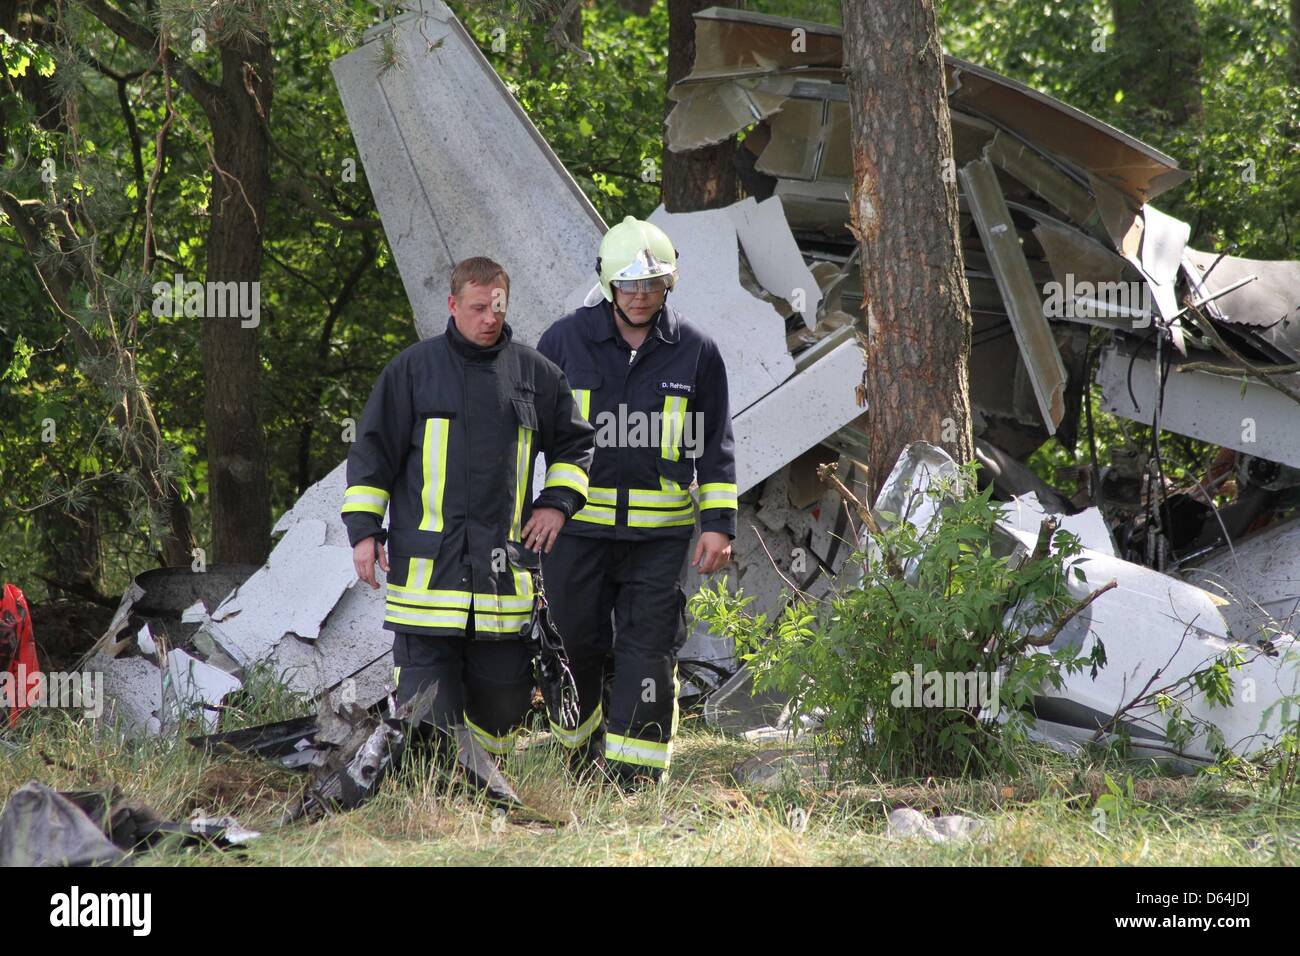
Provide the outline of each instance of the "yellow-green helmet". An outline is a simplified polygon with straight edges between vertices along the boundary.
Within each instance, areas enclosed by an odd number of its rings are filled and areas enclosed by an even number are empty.
[[[597,264],[601,289],[607,301],[613,301],[611,281],[666,277],[668,288],[674,287],[677,270],[677,254],[668,236],[658,227],[649,222],[629,216],[608,230],[600,243]]]

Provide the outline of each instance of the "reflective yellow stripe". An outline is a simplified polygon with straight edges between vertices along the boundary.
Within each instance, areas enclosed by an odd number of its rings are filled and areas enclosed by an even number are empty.
[[[505,736],[497,736],[490,733],[473,722],[466,715],[465,722],[469,730],[486,751],[496,755],[504,755],[512,749],[513,733]]]
[[[628,510],[628,526],[652,528],[657,527],[669,527],[690,525],[694,523],[694,509],[689,507],[683,511],[648,511]]]
[[[511,614],[524,612],[531,613],[534,600],[533,595],[503,595],[480,593],[475,592],[473,596],[474,607],[476,612],[503,614]]]
[[[571,731],[564,728],[552,721],[550,723],[550,728],[554,737],[565,746],[571,748],[576,748],[588,740],[599,727],[603,719],[602,705],[598,702],[595,710],[579,727]]]
[[[661,457],[675,461],[681,458],[680,448],[684,429],[687,398],[683,396],[665,396],[660,427],[660,443]]]
[[[464,630],[468,622],[468,612],[442,609],[423,611],[404,607],[388,602],[386,606],[385,621],[401,625]]]
[[[628,493],[629,506],[638,505],[662,508],[682,508],[690,505],[690,497],[688,491],[677,489],[661,490],[639,489],[631,489]]]
[[[670,764],[672,745],[671,741],[664,743],[606,733],[606,741],[605,756],[607,760],[614,760],[637,765],[666,769]]]
[[[544,487],[566,487],[585,495],[587,494],[589,481],[587,473],[578,466],[562,462],[557,462],[549,467],[546,476]]]
[[[471,606],[471,593],[466,591],[444,590],[431,590],[423,588],[408,588],[404,586],[389,585],[389,600],[400,604],[468,610]]]
[[[520,613],[492,614],[480,613],[476,609],[474,619],[474,627],[476,631],[495,633],[522,633],[523,629],[528,626],[531,620],[531,613],[527,612]]]
[[[419,526],[420,530],[443,531],[443,517],[442,510],[446,479],[447,449],[450,426],[450,420],[445,418],[429,418],[425,424],[423,454],[422,516]]]
[[[516,480],[514,514],[509,541],[520,541],[522,513],[529,475],[528,467],[531,462],[531,444],[533,432],[521,425],[518,429],[516,448]]]
[[[590,416],[590,389],[573,389],[572,393],[583,418],[589,420]]]
[[[708,483],[699,486],[699,504],[701,509],[712,508],[729,508],[734,509],[738,508],[737,493],[737,486],[733,483]]]
[[[611,508],[593,507],[589,505],[573,515],[573,520],[583,521],[603,525],[615,525],[615,510]]]
[[[597,486],[589,486],[587,493],[587,504],[605,505],[612,507],[617,504],[617,489]]]
[[[430,587],[434,565],[433,559],[413,557],[409,559],[407,576],[402,585],[396,587],[415,588],[425,591]]]
[[[370,513],[382,518],[390,497],[389,493],[383,489],[372,486],[358,485],[348,487],[345,492],[341,513],[355,512]]]

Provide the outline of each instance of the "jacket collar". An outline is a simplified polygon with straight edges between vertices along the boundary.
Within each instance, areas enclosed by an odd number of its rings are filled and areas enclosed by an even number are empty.
[[[619,335],[615,322],[612,303],[604,300],[592,308],[592,314],[588,323],[588,334],[592,341],[599,342],[612,340]],[[680,336],[680,315],[666,302],[649,334],[668,344],[678,343]]]
[[[446,332],[447,338],[453,349],[467,359],[471,360],[492,361],[505,347],[512,340],[512,330],[508,323],[503,323],[501,334],[492,346],[480,346],[467,339],[457,328],[453,317],[449,316]]]

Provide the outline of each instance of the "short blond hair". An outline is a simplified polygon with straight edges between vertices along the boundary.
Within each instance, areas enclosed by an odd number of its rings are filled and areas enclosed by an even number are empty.
[[[508,296],[509,290],[509,278],[504,268],[498,263],[487,257],[478,256],[464,259],[455,266],[451,274],[450,291],[453,296],[457,296],[468,282],[485,287],[491,286],[498,277],[501,278]]]

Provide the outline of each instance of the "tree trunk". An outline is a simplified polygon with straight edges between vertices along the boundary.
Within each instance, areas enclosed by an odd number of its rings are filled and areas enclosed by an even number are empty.
[[[201,340],[205,391],[205,419],[213,541],[209,561],[260,563],[268,553],[271,521],[267,453],[260,412],[259,327],[244,327],[240,317],[204,317]],[[269,145],[263,124],[269,120],[273,88],[273,59],[267,35],[242,42],[234,36],[221,45],[221,93],[209,113],[215,161],[209,207],[211,217],[207,240],[207,282],[257,283],[260,277],[269,187]]]
[[[1128,112],[1148,127],[1177,128],[1199,119],[1202,107],[1200,80],[1202,54],[1195,0],[1112,0],[1120,80]]]
[[[724,207],[738,199],[738,181],[733,159],[737,146],[737,139],[732,137],[720,143],[685,153],[674,153],[665,146],[663,153],[662,198],[668,212],[677,212]],[[742,7],[743,3],[736,0],[668,0],[669,30],[666,90],[690,72],[695,56],[695,25],[692,14],[711,6]],[[666,101],[666,107],[672,107],[672,101]]]
[[[870,493],[872,498],[905,445],[917,439],[939,444],[960,463],[973,457],[968,377],[971,325],[969,298],[959,238],[958,194],[952,164],[952,138],[943,60],[932,0],[843,0],[844,62],[850,108],[855,180],[849,224],[861,246],[862,278],[868,344],[865,383],[868,412]]]

